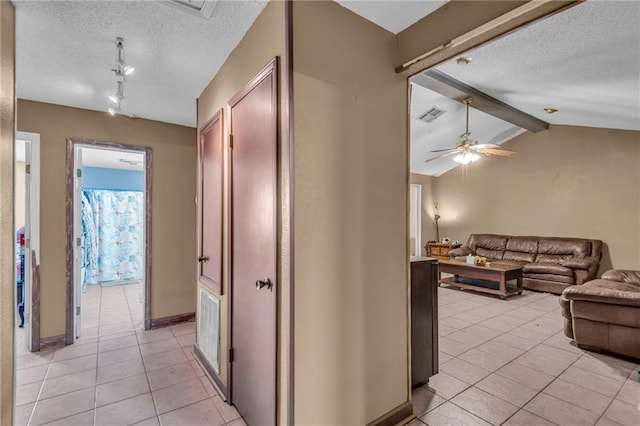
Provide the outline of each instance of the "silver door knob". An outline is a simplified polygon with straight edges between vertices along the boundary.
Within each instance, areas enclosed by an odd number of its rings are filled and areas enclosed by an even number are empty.
[[[262,280],[257,280],[255,284],[256,285],[256,289],[259,290],[265,287],[269,290],[271,290],[272,286],[272,284],[269,278],[267,277],[266,277]]]

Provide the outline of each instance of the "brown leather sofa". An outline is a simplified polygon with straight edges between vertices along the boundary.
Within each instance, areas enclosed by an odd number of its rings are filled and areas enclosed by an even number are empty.
[[[640,271],[620,270],[611,270],[604,273],[601,279],[596,279],[579,286],[574,286],[564,290],[559,300],[565,320],[564,332],[567,337],[571,338],[583,349],[610,352],[640,359]]]
[[[524,288],[559,294],[568,286],[578,285],[596,278],[601,257],[602,241],[596,240],[572,238],[522,236],[515,236],[488,234],[471,234],[465,246],[449,251],[450,258],[463,257],[469,254],[486,257],[492,261],[498,261],[502,263],[515,263],[523,266],[523,284]]]

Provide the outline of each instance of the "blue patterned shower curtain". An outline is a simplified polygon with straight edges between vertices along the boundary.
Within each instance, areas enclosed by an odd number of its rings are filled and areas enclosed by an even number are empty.
[[[82,207],[83,251],[83,290],[86,285],[112,281],[138,280],[143,278],[144,216],[144,192],[131,191],[83,190]]]

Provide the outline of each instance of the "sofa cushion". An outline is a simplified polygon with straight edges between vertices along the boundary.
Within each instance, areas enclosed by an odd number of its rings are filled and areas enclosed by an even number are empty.
[[[538,253],[534,262],[543,263],[555,263],[560,264],[564,261],[573,257],[586,257],[590,255],[591,249],[591,243],[587,240],[564,238],[555,238],[550,237],[546,238],[540,238],[538,244]]]
[[[468,245],[475,253],[476,255],[486,257],[493,260],[502,260],[506,245],[509,237],[504,235],[482,234],[472,234],[469,238]]]
[[[536,254],[538,250],[538,238],[534,237],[513,236],[508,239],[505,249],[506,251],[519,252],[525,253]]]
[[[545,274],[545,273],[565,276],[572,277],[574,276],[572,269],[557,264],[549,263],[530,263],[523,266],[523,273],[541,274]]]
[[[590,281],[583,284],[582,288],[597,288],[615,290],[620,292],[637,293],[640,298],[640,287],[633,283],[625,282],[612,281],[608,279],[596,279]]]
[[[475,252],[477,256],[480,256],[485,257],[492,260],[502,260],[503,258],[503,253],[505,252],[494,250],[490,250],[480,247],[481,248],[477,248]]]
[[[515,261],[518,262],[530,263],[534,262],[535,258],[535,253],[529,253],[513,251],[509,251],[505,251],[503,256],[503,260]]]
[[[575,284],[575,278],[564,275],[557,275],[546,273],[523,273],[523,278],[533,279],[534,280],[549,281],[571,285]]]
[[[600,279],[596,279],[588,282],[582,285],[569,288],[563,292],[563,297],[569,300],[576,300],[618,305],[635,306],[640,307],[640,289],[636,285],[629,283],[625,283]]]
[[[614,269],[606,272],[602,275],[602,280],[609,280],[627,283],[633,284],[640,285],[640,271],[628,270],[618,270]]]
[[[580,269],[587,270],[597,267],[599,262],[599,258],[595,257],[579,257],[577,258],[573,257],[563,261],[562,266],[568,267],[574,269]]]

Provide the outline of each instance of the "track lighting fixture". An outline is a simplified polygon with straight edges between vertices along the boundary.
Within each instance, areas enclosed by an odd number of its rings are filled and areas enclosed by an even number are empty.
[[[118,105],[120,105],[120,103],[124,96],[123,95],[123,82],[121,81],[117,81],[117,92],[114,94],[109,96],[109,99],[114,103]]]
[[[134,72],[134,68],[126,64],[124,60],[124,41],[122,37],[116,37],[116,67],[111,70],[117,78],[116,85],[117,83],[117,89],[115,94],[109,95],[109,99],[117,106],[108,108],[108,112],[113,116],[118,115],[126,115],[134,119],[136,115],[124,114],[121,111],[121,104],[124,97],[124,85],[127,76],[129,76]]]
[[[116,40],[117,54],[116,67],[112,71],[118,76],[130,76],[135,70],[135,68],[128,65],[126,63],[124,60],[124,49],[123,38],[117,36]]]

